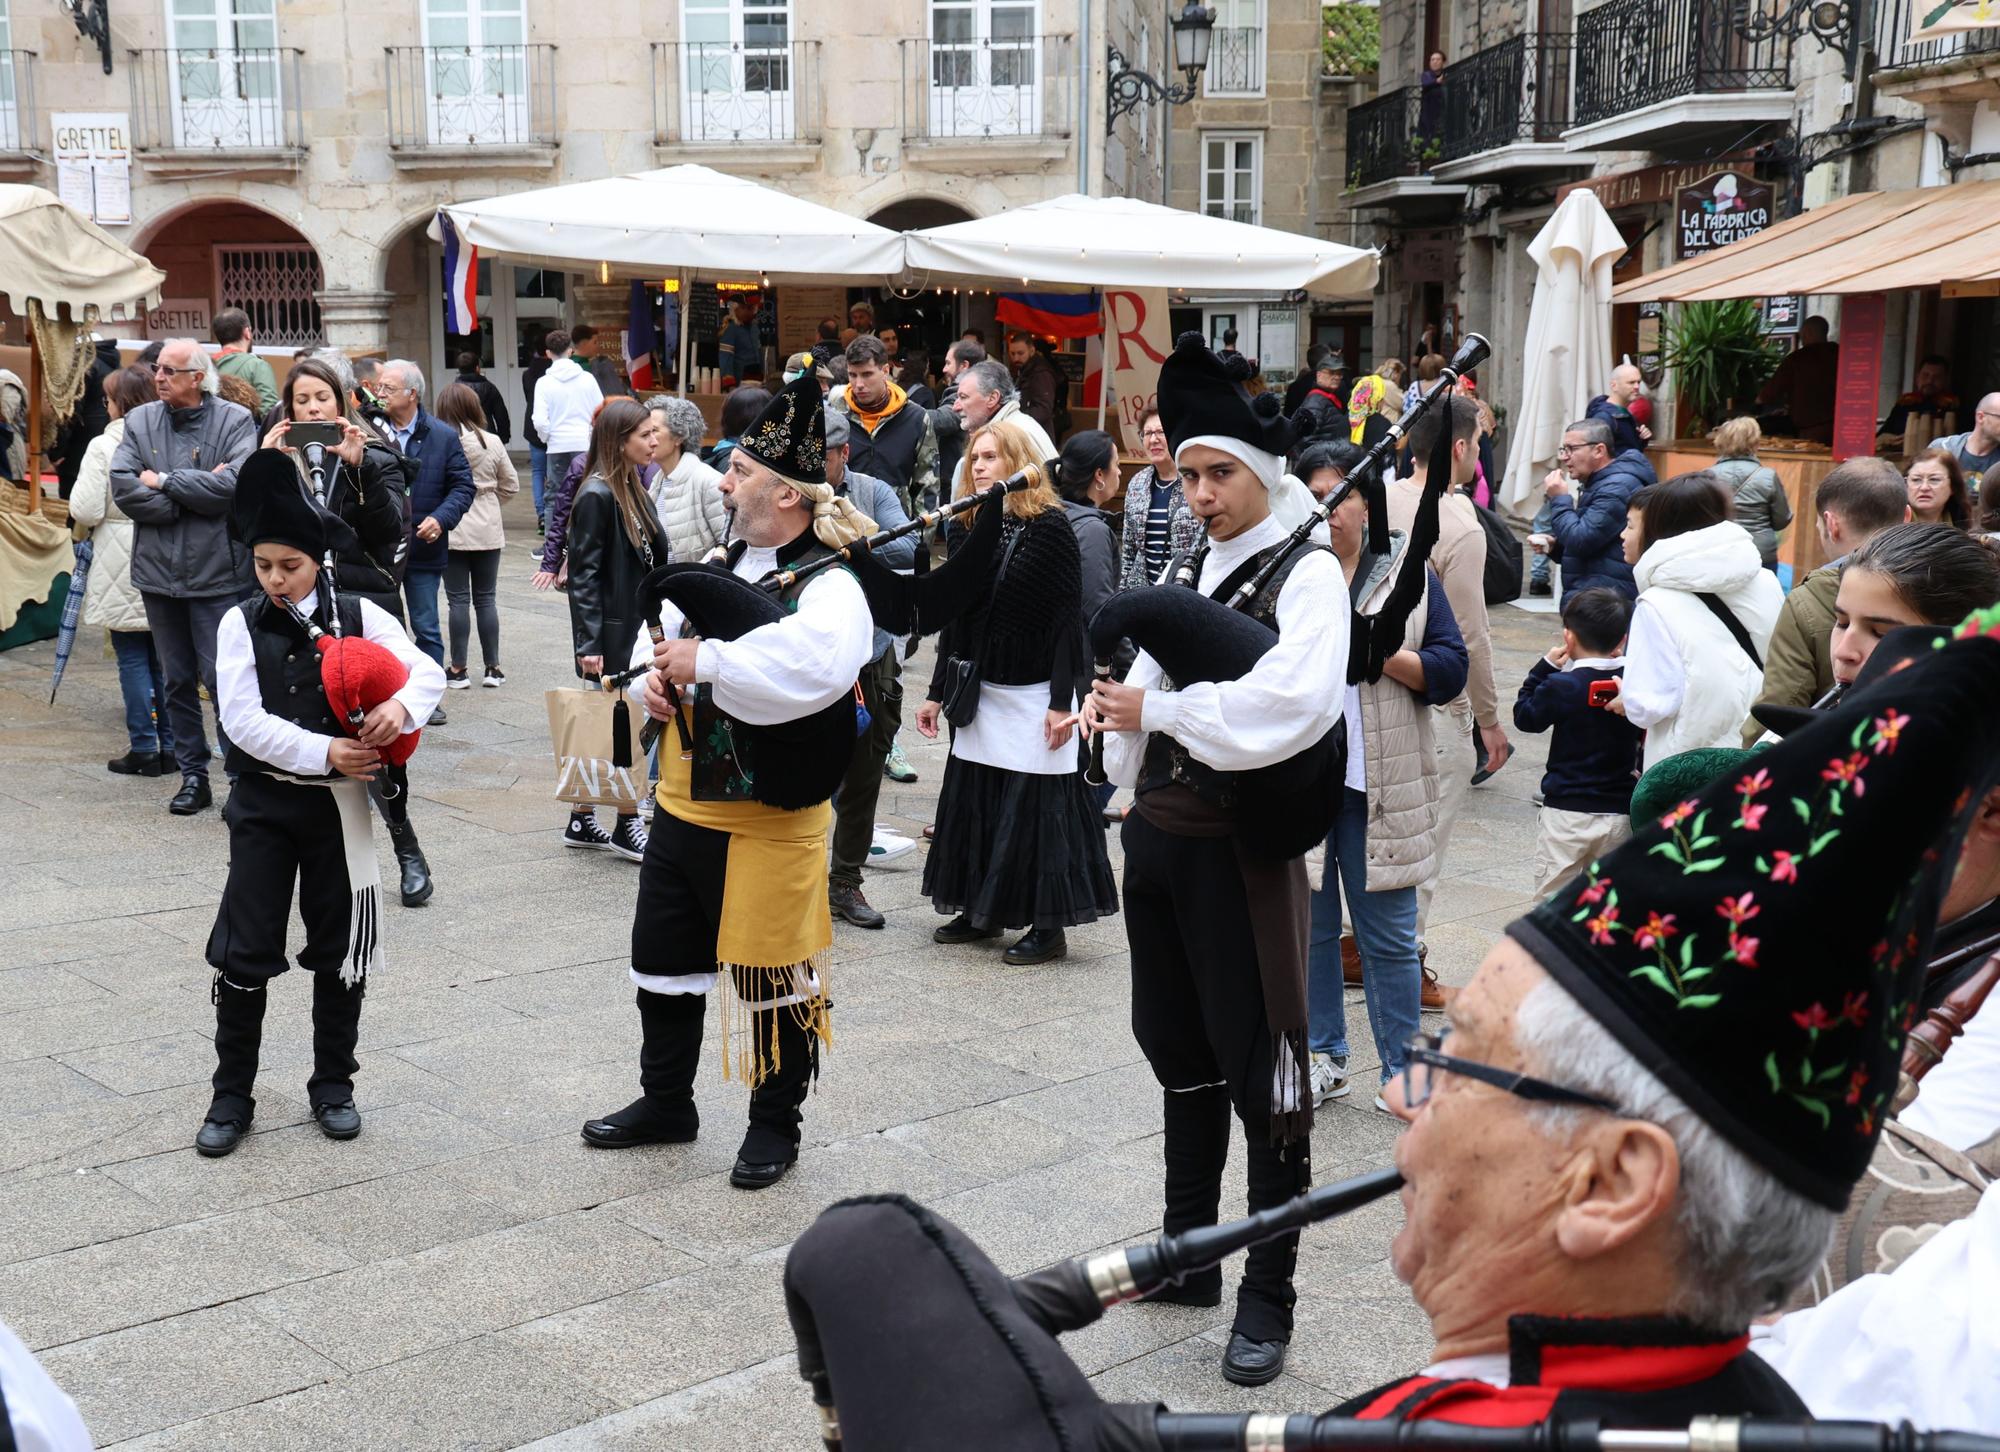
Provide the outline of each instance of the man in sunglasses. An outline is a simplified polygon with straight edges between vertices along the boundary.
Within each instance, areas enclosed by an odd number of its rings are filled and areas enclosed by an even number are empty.
[[[141,595],[160,662],[182,784],[168,807],[174,815],[194,815],[213,804],[209,783],[210,746],[203,724],[200,687],[216,700],[215,663],[217,631],[222,618],[251,585],[248,552],[230,537],[228,522],[238,466],[257,446],[256,421],[248,410],[215,396],[215,370],[198,341],[174,338],[163,345],[153,371],[158,398],[125,415],[125,431],[111,464],[111,486],[119,508],[135,523],[131,576]]]

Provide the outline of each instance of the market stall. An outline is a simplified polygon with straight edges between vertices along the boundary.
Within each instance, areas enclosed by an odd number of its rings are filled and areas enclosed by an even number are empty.
[[[42,188],[24,185],[0,185],[0,288],[13,312],[28,319],[26,447],[22,484],[0,484],[0,649],[55,635],[68,584],[72,556],[68,532],[44,510],[44,412],[52,412],[59,424],[70,417],[90,368],[93,324],[156,302],[166,275]]]

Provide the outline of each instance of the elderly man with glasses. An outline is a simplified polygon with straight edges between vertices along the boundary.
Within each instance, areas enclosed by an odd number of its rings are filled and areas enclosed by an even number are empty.
[[[118,507],[135,523],[131,578],[141,594],[160,661],[181,784],[168,809],[176,815],[194,815],[213,804],[209,781],[210,746],[204,728],[199,691],[204,685],[214,700],[216,636],[223,615],[252,585],[248,551],[231,539],[228,523],[238,466],[257,447],[257,423],[248,410],[215,396],[215,368],[197,340],[173,339],[162,347],[154,371],[158,398],[129,412],[111,467],[111,485]]]
[[[1394,1146],[1404,1215],[1388,1257],[1428,1322],[1432,1343],[1424,1369],[1343,1402],[1335,1417],[1515,1428],[1687,1429],[1698,1416],[1805,1418],[1807,1408],[1775,1368],[1748,1351],[1752,1321],[1779,1306],[1817,1270],[1882,1134],[1950,871],[1950,851],[2000,774],[2000,609],[1968,619],[1950,641],[1675,805],[1509,925],[1450,1009],[1450,1034],[1420,1036],[1386,1096],[1407,1125]],[[1154,1408],[1104,1405],[1044,1329],[1084,1320],[1046,1275],[1010,1285],[955,1228],[893,1196],[835,1206],[796,1243],[785,1274],[794,1323],[815,1331],[846,1446],[1055,1445],[1146,1446],[1111,1429],[1154,1433]],[[1326,1342],[1310,1375],[1328,1385],[1350,1385],[1369,1353],[1352,1337]],[[1117,1267],[1096,1256],[1078,1276],[1095,1301],[1119,1298]],[[909,1397],[910,1385],[949,1385],[950,1398]]]

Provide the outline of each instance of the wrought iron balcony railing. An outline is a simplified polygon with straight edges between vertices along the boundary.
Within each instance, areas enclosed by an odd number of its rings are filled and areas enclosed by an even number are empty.
[[[557,143],[555,120],[555,45],[533,44],[386,47],[389,145],[395,150],[452,149],[500,146],[551,146]]]
[[[1207,67],[1203,74],[1204,95],[1212,97],[1259,94],[1264,89],[1266,65],[1266,36],[1261,27],[1218,27],[1211,32],[1211,48]]]
[[[24,50],[0,50],[0,154],[29,152],[35,149],[37,134],[34,82],[37,52]]]
[[[2000,51],[2000,30],[1992,27],[1958,33],[1927,41],[1911,41],[1908,37],[1913,25],[1913,7],[1879,1],[1874,7],[1874,29],[1873,42],[1878,66],[1888,71],[1949,61],[1968,56],[1991,55]]]
[[[670,41],[652,45],[655,144],[716,145],[817,140],[822,128],[819,41],[800,41],[764,46],[717,42]]]
[[[129,51],[129,77],[135,144],[141,151],[296,151],[304,145],[299,71],[301,51],[294,48],[167,48]]]
[[[1450,161],[1520,143],[1557,142],[1570,119],[1570,74],[1573,37],[1565,33],[1515,37],[1450,65],[1444,76],[1444,121],[1441,160]]]
[[[1686,95],[1792,88],[1792,38],[1776,30],[1760,31],[1742,22],[1750,11],[1744,0],[1611,0],[1576,17],[1575,125],[1588,125]]]
[[[908,38],[900,42],[902,118],[905,137],[936,140],[1029,139],[1069,136],[1076,76],[1072,35],[1026,35],[959,41]]]
[[[1361,188],[1399,176],[1420,173],[1442,156],[1442,115],[1434,131],[1423,125],[1421,87],[1411,86],[1394,90],[1350,109],[1347,114],[1348,187]]]

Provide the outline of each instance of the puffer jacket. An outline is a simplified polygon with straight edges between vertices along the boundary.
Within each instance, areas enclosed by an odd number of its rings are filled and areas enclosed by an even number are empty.
[[[1658,482],[1653,467],[1641,451],[1629,450],[1615,456],[1584,483],[1574,496],[1562,495],[1551,500],[1550,530],[1555,538],[1555,554],[1561,565],[1564,603],[1583,588],[1609,587],[1630,598],[1636,594],[1632,567],[1625,562],[1622,536],[1626,525],[1629,501],[1640,489]]]
[[[256,424],[249,411],[212,395],[193,408],[171,409],[163,400],[146,403],[125,416],[125,431],[112,457],[111,486],[117,505],[136,525],[132,557],[132,579],[142,592],[192,599],[242,595],[251,578],[248,551],[231,538],[228,519],[240,463],[257,447]],[[161,476],[158,487],[148,488],[139,477],[148,469]]]
[[[1738,745],[1746,716],[1763,689],[1764,670],[1741,649],[1729,629],[1698,597],[1702,592],[1716,595],[1746,630],[1761,660],[1766,657],[1783,596],[1774,574],[1764,569],[1750,533],[1731,520],[1653,543],[1634,569],[1639,592],[1627,651],[1623,693],[1628,719],[1647,731],[1644,759],[1647,768],[1669,756],[1700,747]]]
[[[459,429],[460,440],[471,469],[475,490],[472,504],[450,530],[447,541],[449,551],[489,551],[505,548],[501,511],[502,501],[519,491],[519,479],[502,441],[492,434],[471,428]]]
[[[655,472],[648,489],[667,539],[668,557],[673,562],[699,562],[726,538],[728,527],[728,513],[718,487],[722,475],[704,463],[693,449],[684,449],[672,470]]]
[[[88,529],[94,552],[82,616],[83,625],[130,632],[149,630],[143,600],[131,577],[134,527],[110,496],[110,461],[124,430],[123,418],[113,420],[85,447],[69,504],[72,524]]]
[[[1781,482],[1773,470],[1761,464],[1753,457],[1719,459],[1711,471],[1733,491],[1736,522],[1750,532],[1766,567],[1772,566],[1777,559],[1778,532],[1788,527],[1793,519],[1793,512]]]

